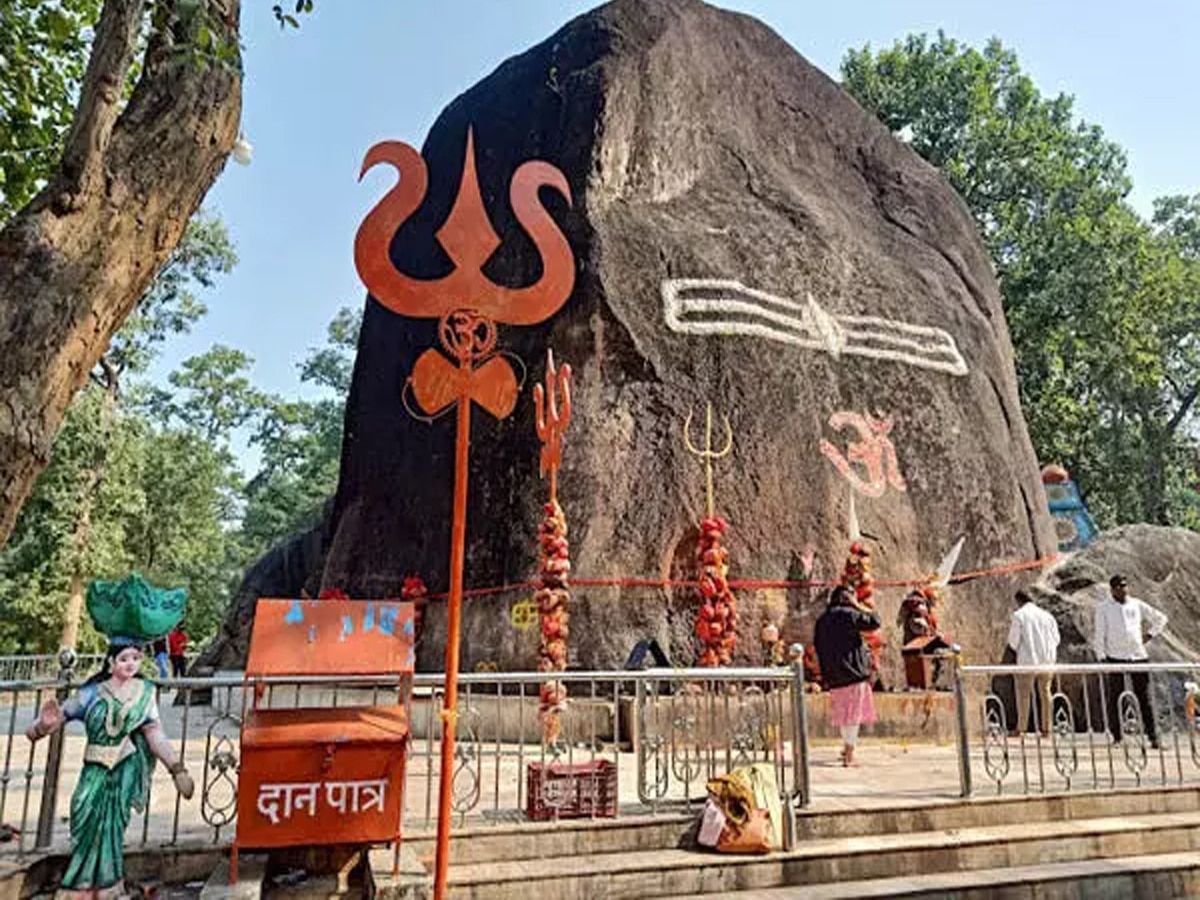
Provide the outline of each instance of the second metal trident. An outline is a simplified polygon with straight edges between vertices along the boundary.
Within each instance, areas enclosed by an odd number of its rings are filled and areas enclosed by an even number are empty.
[[[684,442],[688,451],[704,460],[706,495],[706,513],[709,518],[713,518],[715,511],[713,481],[713,460],[722,458],[730,453],[732,446],[732,430],[727,416],[723,416],[726,430],[726,441],[724,447],[718,451],[713,449],[713,430],[712,426],[713,412],[712,405],[710,401],[706,405],[706,418],[704,444],[703,449],[697,448],[691,441],[689,431],[692,415],[690,410],[685,420],[683,432]]]

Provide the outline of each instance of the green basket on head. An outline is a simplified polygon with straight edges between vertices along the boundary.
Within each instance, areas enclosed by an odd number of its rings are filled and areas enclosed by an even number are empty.
[[[94,581],[89,584],[86,596],[87,611],[97,629],[108,637],[112,643],[138,645],[151,642],[168,634],[182,619],[186,610],[187,593],[185,589],[162,589],[153,587],[140,574],[135,573],[120,581]]]

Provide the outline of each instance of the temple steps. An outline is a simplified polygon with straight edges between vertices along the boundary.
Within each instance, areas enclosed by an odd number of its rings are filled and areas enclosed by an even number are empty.
[[[1083,894],[1033,892],[1032,884],[1068,889],[1084,879],[1098,891],[1113,885],[1151,886],[1122,896],[1173,896],[1161,890],[1190,890],[1200,877],[1200,790],[1139,790],[1064,796],[977,800],[901,808],[806,812],[798,815],[796,848],[760,856],[728,856],[692,849],[695,815],[481,827],[456,832],[451,856],[450,897],[478,900],[671,897],[717,895],[832,897],[869,896],[986,896],[999,889],[1010,896],[1079,896]],[[423,861],[432,862],[432,842],[426,836],[409,843]]]
[[[1129,898],[1152,898],[1156,900],[1176,900],[1200,896],[1200,856],[1195,852],[1181,852],[953,872],[762,889],[731,894],[765,900],[853,900],[857,898],[938,898],[942,900],[990,900],[997,897],[1013,900],[1125,900]],[[700,900],[713,894],[676,895],[668,900]]]

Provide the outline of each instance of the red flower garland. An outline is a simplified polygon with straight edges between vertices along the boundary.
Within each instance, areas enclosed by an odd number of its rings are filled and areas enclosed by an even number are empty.
[[[414,631],[414,646],[419,646],[422,634],[424,613],[428,589],[419,575],[405,575],[401,590],[401,601],[414,603],[414,615],[413,619]]]
[[[859,605],[870,609],[876,609],[873,597],[873,577],[870,570],[870,553],[862,543],[855,541],[851,545],[848,557],[841,576],[841,584],[852,590]],[[883,648],[883,640],[880,630],[864,633],[863,638],[871,652],[874,675],[878,677],[880,660]]]
[[[701,523],[699,544],[697,553],[700,565],[699,588],[702,601],[695,624],[695,633],[702,646],[698,664],[706,667],[727,666],[731,664],[736,643],[736,599],[727,582],[728,564],[728,550],[722,546],[721,538],[728,526],[725,520],[719,517],[706,517]]]
[[[567,641],[569,636],[568,579],[570,567],[566,520],[563,511],[556,501],[552,500],[543,506],[544,517],[538,531],[540,555],[538,578],[539,586],[535,596],[540,616],[541,634],[539,672],[553,672],[565,670],[567,662]],[[540,686],[539,709],[545,743],[557,742],[561,729],[560,714],[565,707],[567,696],[565,687],[561,681],[547,681]]]

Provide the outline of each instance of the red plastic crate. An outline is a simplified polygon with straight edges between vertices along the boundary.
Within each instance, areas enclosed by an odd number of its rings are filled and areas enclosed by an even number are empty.
[[[534,820],[546,820],[556,818],[614,817],[617,813],[617,769],[611,760],[596,760],[589,762],[572,764],[558,763],[529,763],[527,770],[527,816]]]

